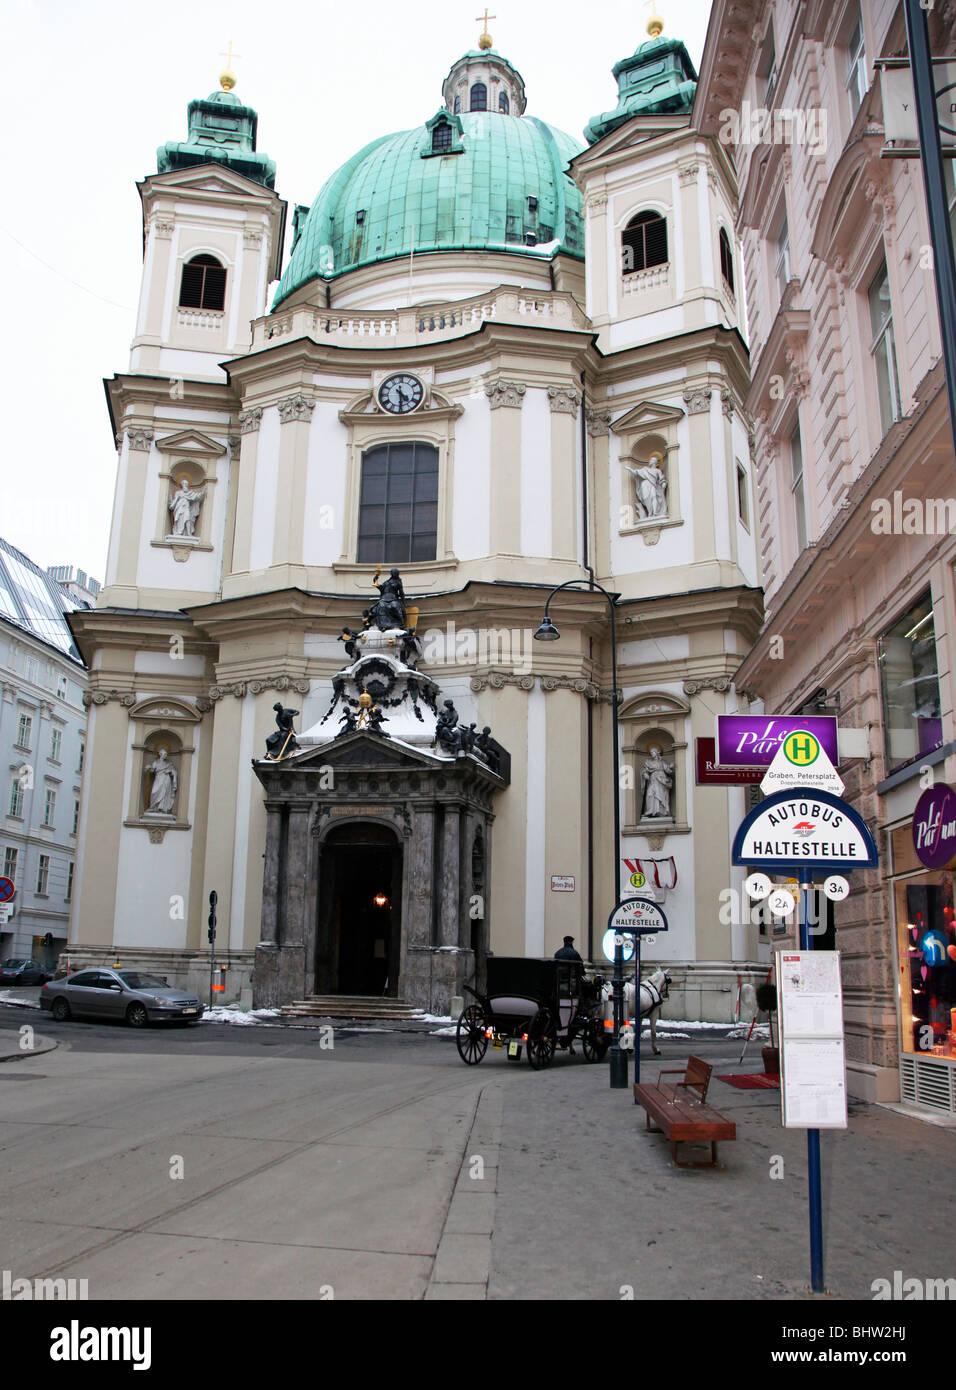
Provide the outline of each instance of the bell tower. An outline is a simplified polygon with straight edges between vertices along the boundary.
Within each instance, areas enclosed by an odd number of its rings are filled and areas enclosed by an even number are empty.
[[[138,185],[143,206],[144,266],[136,332],[132,345],[130,371],[225,381],[219,362],[248,351],[251,345],[250,320],[265,313],[269,283],[280,276],[286,205],[275,193],[275,163],[256,149],[258,114],[234,94],[235,77],[229,69],[220,76],[220,90],[188,104],[186,140],[166,142],[157,152],[157,172]]]

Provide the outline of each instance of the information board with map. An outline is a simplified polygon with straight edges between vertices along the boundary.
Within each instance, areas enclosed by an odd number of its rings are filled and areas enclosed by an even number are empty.
[[[846,1082],[839,952],[782,950],[775,952],[781,1056],[781,1098],[782,1120],[785,1127],[814,1128],[845,1128],[847,1124]]]

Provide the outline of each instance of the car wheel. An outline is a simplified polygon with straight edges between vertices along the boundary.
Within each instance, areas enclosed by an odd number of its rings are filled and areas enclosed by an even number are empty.
[[[71,1011],[68,1003],[63,997],[58,997],[53,1002],[51,1009],[52,1016],[56,1021],[61,1022],[70,1020],[71,1016]]]
[[[131,1026],[139,1028],[146,1026],[148,1022],[148,1015],[145,1006],[139,1002],[135,1002],[130,1004],[126,1012],[126,1020]]]

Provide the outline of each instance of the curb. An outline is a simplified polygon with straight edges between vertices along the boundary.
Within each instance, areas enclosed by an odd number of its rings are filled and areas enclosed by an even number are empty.
[[[25,1050],[18,1048],[7,1051],[0,1051],[0,1064],[24,1060],[48,1053],[59,1047],[59,1043],[56,1039],[36,1037],[32,1048]]]
[[[491,1270],[491,1243],[494,1225],[503,1106],[503,1093],[500,1085],[492,1084],[484,1088],[480,1094],[473,1122],[467,1138],[461,1164],[424,1297],[426,1301],[486,1301]],[[475,1158],[483,1160],[482,1178],[472,1177]]]

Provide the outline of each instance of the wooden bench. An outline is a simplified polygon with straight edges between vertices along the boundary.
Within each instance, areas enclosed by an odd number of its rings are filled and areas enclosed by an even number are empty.
[[[699,1058],[690,1056],[686,1069],[666,1069],[661,1075],[680,1075],[684,1079],[675,1083],[636,1083],[633,1087],[635,1103],[643,1106],[646,1112],[646,1128],[651,1131],[651,1119],[670,1141],[672,1158],[677,1167],[715,1166],[717,1161],[717,1141],[736,1139],[736,1125],[705,1102],[713,1067]],[[711,1157],[709,1162],[680,1162],[676,1147],[682,1143],[711,1143]]]

